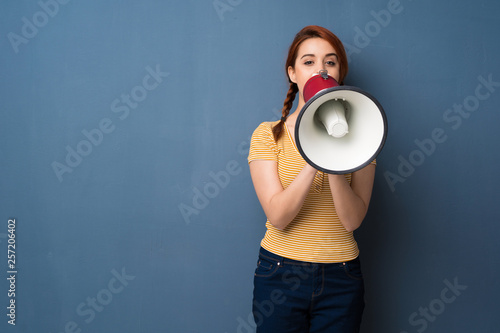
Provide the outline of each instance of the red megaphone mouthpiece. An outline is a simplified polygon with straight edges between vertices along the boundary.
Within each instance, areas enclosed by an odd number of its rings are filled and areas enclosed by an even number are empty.
[[[326,89],[335,87],[340,85],[333,77],[328,74],[327,70],[320,70],[318,74],[314,74],[305,84],[303,90],[304,102],[307,102],[308,100],[319,92]]]

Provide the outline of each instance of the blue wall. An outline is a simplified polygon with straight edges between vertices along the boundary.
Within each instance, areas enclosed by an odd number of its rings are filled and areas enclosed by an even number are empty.
[[[247,1],[243,0],[187,1],[103,1],[35,0],[31,1],[2,1],[0,12],[0,110],[1,114],[0,213],[0,268],[1,332],[250,332],[253,324],[250,318],[253,273],[265,218],[253,190],[246,161],[250,134],[260,122],[277,119],[287,88],[283,66],[288,46],[297,30],[312,23],[332,29],[345,43],[351,60],[347,84],[358,86],[376,96],[386,110],[390,127],[387,143],[379,158],[374,192],[369,214],[356,235],[361,248],[367,290],[363,332],[498,332],[500,241],[498,192],[500,72],[498,39],[500,3],[492,0],[466,1],[395,0],[323,1]],[[9,219],[15,219],[15,272],[8,265]],[[15,326],[8,323],[9,301],[15,300]],[[13,281],[16,295],[7,295]]]

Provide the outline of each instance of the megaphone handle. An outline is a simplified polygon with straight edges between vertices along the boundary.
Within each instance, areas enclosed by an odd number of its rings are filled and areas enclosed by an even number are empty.
[[[327,78],[328,80],[328,71],[324,69],[320,70],[318,73],[322,78],[326,80]]]

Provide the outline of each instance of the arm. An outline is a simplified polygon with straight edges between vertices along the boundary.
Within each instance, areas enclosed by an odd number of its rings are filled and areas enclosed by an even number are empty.
[[[375,165],[370,164],[362,169],[352,173],[351,186],[343,175],[335,175],[329,174],[328,177],[333,199],[337,213],[341,222],[347,231],[354,231],[360,226],[367,212],[371,196],[374,181],[375,169]]]
[[[256,194],[267,217],[273,226],[282,230],[293,220],[300,210],[316,174],[317,170],[307,164],[299,173],[289,186],[284,190],[278,177],[277,162],[264,160],[255,160],[250,163],[250,171]]]

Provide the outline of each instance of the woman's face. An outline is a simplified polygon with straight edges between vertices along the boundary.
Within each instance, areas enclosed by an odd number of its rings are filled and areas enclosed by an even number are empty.
[[[329,75],[333,77],[338,83],[340,74],[340,67],[336,51],[330,43],[321,38],[309,38],[301,43],[298,50],[298,54],[293,67],[288,67],[288,74],[291,81],[297,84],[301,98],[303,99],[303,88],[305,83],[310,79],[313,74],[317,74],[322,69],[327,70]]]

